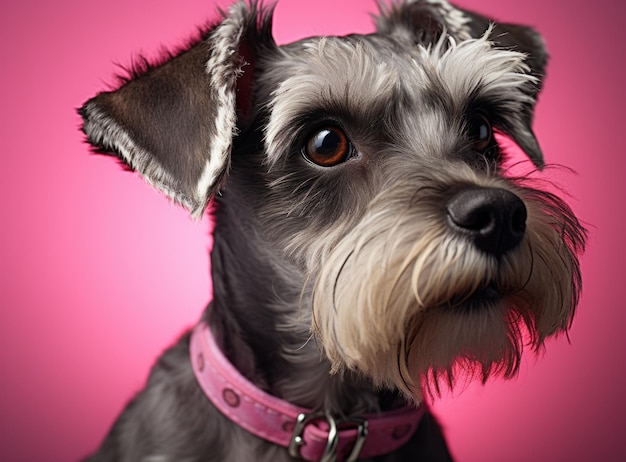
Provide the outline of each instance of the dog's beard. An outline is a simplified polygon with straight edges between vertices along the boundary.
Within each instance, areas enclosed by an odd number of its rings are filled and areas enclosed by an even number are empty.
[[[459,374],[484,380],[497,374],[509,378],[516,374],[524,345],[537,351],[547,337],[568,330],[577,303],[581,284],[577,255],[584,246],[584,231],[567,205],[555,195],[496,178],[481,180],[472,176],[445,181],[421,178],[392,185],[375,199],[360,222],[332,248],[321,265],[313,293],[313,325],[335,372],[354,370],[370,377],[377,386],[399,389],[405,396],[419,403],[423,398],[423,389],[438,394],[441,382],[452,387]],[[483,253],[468,240],[452,231],[447,222],[445,204],[446,191],[464,184],[506,188],[520,196],[528,209],[526,236],[519,246],[498,259]]]

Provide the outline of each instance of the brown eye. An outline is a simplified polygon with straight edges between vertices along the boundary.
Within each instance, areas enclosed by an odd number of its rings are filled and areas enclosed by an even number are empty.
[[[493,143],[493,130],[491,124],[485,115],[478,113],[473,116],[470,122],[469,128],[470,132],[469,134],[472,141],[472,147],[474,151],[483,153],[491,147]]]
[[[303,150],[306,157],[314,163],[320,166],[327,167],[334,166],[348,159],[354,149],[343,131],[335,127],[329,127],[323,128],[314,133],[309,139]]]

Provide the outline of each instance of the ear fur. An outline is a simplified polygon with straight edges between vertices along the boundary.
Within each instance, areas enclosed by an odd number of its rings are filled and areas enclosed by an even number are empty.
[[[195,218],[202,215],[212,195],[218,190],[228,171],[233,137],[237,132],[238,106],[250,108],[251,88],[240,88],[238,84],[253,85],[254,44],[274,42],[271,38],[271,10],[266,14],[258,10],[255,2],[247,3],[240,1],[232,6],[222,22],[207,32],[201,40],[157,66],[147,66],[114,91],[101,93],[85,103],[79,112],[83,119],[83,129],[89,142],[100,152],[114,154],[132,169],[137,171],[151,184],[175,202],[185,206]]]
[[[531,98],[532,104],[529,104],[522,116],[523,126],[499,127],[523,149],[535,165],[540,168],[544,166],[543,155],[532,130],[533,112],[537,97],[542,85],[548,58],[544,43],[540,35],[530,27],[515,24],[499,23],[480,14],[459,8],[444,0],[404,0],[387,6],[379,4],[380,14],[376,19],[378,32],[390,35],[408,36],[413,42],[425,45],[435,44],[444,31],[458,41],[483,37],[493,24],[489,39],[497,47],[519,52],[526,55],[525,62],[529,69],[529,73],[535,78],[536,85],[529,85],[522,89]]]

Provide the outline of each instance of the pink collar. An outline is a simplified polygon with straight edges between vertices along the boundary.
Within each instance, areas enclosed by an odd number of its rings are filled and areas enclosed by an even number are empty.
[[[313,413],[308,409],[299,407],[269,394],[258,388],[239,373],[223,354],[214,339],[210,329],[203,321],[193,329],[190,342],[191,361],[197,381],[209,399],[224,415],[252,434],[278,445],[288,448],[291,456],[309,461],[355,461],[359,457],[367,458],[387,454],[403,446],[412,437],[425,410],[424,404],[418,408],[408,406],[397,410],[366,415],[356,418],[343,419],[324,414]]]

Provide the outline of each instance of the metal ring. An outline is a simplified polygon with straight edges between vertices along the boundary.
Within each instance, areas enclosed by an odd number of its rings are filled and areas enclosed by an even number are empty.
[[[355,418],[336,419],[331,415],[327,413],[319,412],[321,413],[307,414],[302,413],[298,415],[288,450],[290,457],[294,458],[301,459],[300,448],[305,444],[304,439],[304,435],[305,427],[312,421],[322,419],[326,421],[329,427],[327,443],[320,462],[335,462],[337,459],[337,450],[339,443],[339,427],[353,426],[357,429],[357,434],[355,442],[346,462],[356,462],[365,444],[368,432],[368,423],[365,419]]]
[[[327,444],[320,462],[332,462],[336,456],[336,450],[338,442],[337,422],[333,417],[325,413],[306,414],[302,413],[298,415],[288,450],[290,457],[301,459],[300,448],[304,443],[303,435],[306,425],[312,421],[322,419],[326,420],[329,426]]]
[[[347,418],[339,421],[338,422],[339,425],[352,425],[356,426],[357,432],[357,437],[350,454],[347,458],[345,462],[356,462],[358,459],[365,443],[368,433],[368,421],[364,419],[358,418]]]

